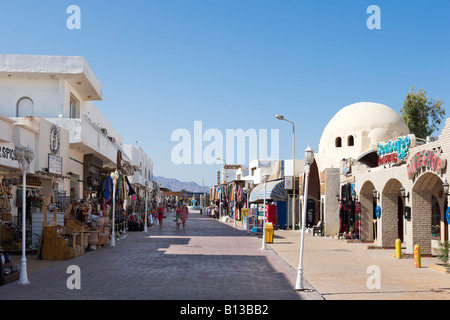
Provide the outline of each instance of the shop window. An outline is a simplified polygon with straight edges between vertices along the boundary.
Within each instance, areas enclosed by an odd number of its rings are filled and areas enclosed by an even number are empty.
[[[432,196],[431,203],[432,207],[431,222],[431,234],[432,238],[436,238],[440,239],[440,224],[441,216],[439,204],[437,200],[434,196]]]
[[[337,137],[335,141],[335,147],[338,148],[342,147],[342,141],[341,137]]]
[[[78,100],[72,95],[70,97],[70,118],[80,118],[80,105]]]
[[[348,135],[347,144],[349,146],[354,146],[354,138],[351,134],[349,137]]]
[[[27,97],[22,97],[22,98],[18,100],[16,107],[16,117],[34,116],[34,104],[31,98]]]

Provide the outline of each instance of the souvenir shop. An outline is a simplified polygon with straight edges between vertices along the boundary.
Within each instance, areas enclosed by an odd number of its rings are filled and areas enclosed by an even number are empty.
[[[236,180],[225,184],[217,185],[210,188],[210,214],[218,218],[225,216],[229,216],[236,219],[237,221],[241,221],[246,214],[247,210],[247,196],[244,191],[245,185],[245,181]]]
[[[287,212],[286,208],[287,192],[285,189],[284,179],[276,179],[268,182],[259,184],[252,189],[249,200],[252,208],[256,209],[252,211],[257,216],[255,223],[255,231],[260,231],[261,225],[260,220],[265,211],[267,212],[267,222],[272,223],[274,228],[286,229],[287,225]],[[266,210],[264,210],[264,200],[266,204]]]
[[[354,188],[354,183],[349,183],[347,182],[341,186],[340,199],[338,193],[337,197],[340,204],[339,215],[339,238],[348,240],[353,239],[360,239],[360,221],[361,217],[360,210],[360,204],[357,200],[356,194]]]

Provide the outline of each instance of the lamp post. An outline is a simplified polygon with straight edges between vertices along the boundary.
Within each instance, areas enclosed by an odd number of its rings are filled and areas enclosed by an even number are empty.
[[[295,200],[296,194],[295,189],[296,191],[295,184],[295,123],[292,121],[285,119],[284,116],[276,114],[275,117],[280,120],[283,120],[289,122],[293,125],[293,181],[293,196],[292,215],[292,230],[295,230]]]
[[[26,285],[30,283],[28,279],[27,272],[26,246],[26,174],[34,157],[34,153],[32,149],[28,147],[26,148],[19,144],[15,148],[14,155],[19,164],[19,166],[22,172],[23,191],[22,200],[22,256],[21,261],[20,276],[18,284],[22,285]]]
[[[216,158],[216,160],[221,160],[225,163],[224,164],[222,168],[222,179],[225,180],[225,186],[227,182],[226,161],[225,160],[225,159],[220,158]],[[222,198],[220,198],[219,209],[219,219],[223,218],[222,217],[222,208],[223,210],[222,202]],[[222,195],[222,192],[221,193]]]
[[[113,203],[112,226],[112,231],[111,246],[115,247],[115,199],[116,187],[116,183],[119,177],[119,174],[117,170],[111,173],[111,177],[113,180]]]
[[[309,144],[305,151],[304,159],[305,163],[305,175],[304,194],[303,198],[302,219],[302,230],[301,237],[300,254],[298,270],[296,283],[295,290],[304,290],[303,281],[303,259],[304,239],[305,233],[306,211],[306,207],[308,192],[308,183],[310,170],[310,166],[314,160],[314,151]]]
[[[443,189],[445,194],[448,196],[449,194],[449,186],[450,188],[448,181],[447,183],[447,179],[445,179],[445,181],[443,185]],[[409,193],[408,191],[408,195],[409,197]],[[402,195],[403,197],[403,194]]]
[[[266,209],[266,191],[267,181],[269,177],[269,175],[265,175],[263,176],[264,184],[264,204],[263,209],[264,207],[263,224],[263,233],[262,244],[262,248],[260,249],[265,250],[266,248],[266,236],[265,227]]]
[[[145,213],[144,228],[144,232],[146,233],[148,232],[147,227],[147,198],[149,182],[146,179],[145,184]]]
[[[247,232],[247,236],[250,232],[249,225],[249,218],[250,214],[249,201],[250,190],[246,187],[245,186],[243,190],[246,195],[247,207],[247,227],[246,225]]]
[[[234,215],[233,220],[234,220],[233,224],[235,228],[236,226],[236,207],[235,205],[233,209]],[[237,190],[236,184],[232,192],[236,195],[236,188]]]

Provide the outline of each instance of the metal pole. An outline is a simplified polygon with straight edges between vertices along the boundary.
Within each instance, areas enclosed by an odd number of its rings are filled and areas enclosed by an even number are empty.
[[[147,189],[148,188],[146,185],[145,190],[145,215],[144,228],[144,232],[148,233],[147,226],[147,192],[148,194]]]
[[[263,233],[262,244],[262,248],[260,249],[265,250],[266,248],[266,240],[265,229],[265,225],[266,207],[266,190],[267,178],[264,178],[264,202],[263,213],[264,211],[263,220]]]
[[[30,283],[28,279],[27,272],[27,261],[25,253],[26,249],[26,177],[27,165],[25,162],[27,160],[23,159],[24,162],[21,164],[22,168],[23,176],[22,182],[23,181],[22,207],[22,256],[21,261],[20,276],[18,284],[25,285]]]
[[[293,122],[292,121],[293,127],[293,198],[292,217],[292,230],[295,230],[295,208],[296,196],[295,177],[296,179],[295,170],[295,126]]]
[[[250,208],[249,207],[249,198],[250,190],[247,190],[246,195],[247,193],[247,236],[250,233],[249,226]]]
[[[302,213],[302,231],[301,238],[300,255],[299,262],[298,271],[295,289],[298,290],[302,290],[304,289],[303,284],[303,253],[304,243],[306,212],[306,206],[308,191],[308,185],[310,166],[309,164],[306,164],[305,169],[305,176],[303,204]]]
[[[112,231],[111,246],[115,247],[115,199],[116,187],[116,183],[117,179],[114,178],[113,181],[113,206],[112,211],[113,209],[112,220]]]

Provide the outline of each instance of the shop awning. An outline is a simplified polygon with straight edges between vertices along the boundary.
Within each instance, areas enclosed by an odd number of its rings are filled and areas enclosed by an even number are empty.
[[[266,200],[268,199],[276,201],[286,201],[287,196],[286,192],[284,188],[284,179],[280,180],[272,181],[267,182],[266,187]],[[261,183],[254,188],[251,193],[249,201],[254,202],[258,200],[264,200],[264,183]]]
[[[378,165],[378,157],[377,150],[376,148],[367,151],[361,154],[356,160],[372,168],[377,167]]]

